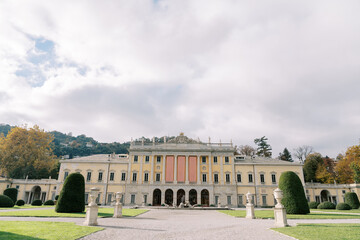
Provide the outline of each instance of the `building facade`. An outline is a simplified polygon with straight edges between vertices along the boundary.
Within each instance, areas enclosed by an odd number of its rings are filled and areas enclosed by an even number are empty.
[[[84,176],[86,185],[85,196],[86,202],[91,188],[96,187],[100,189],[97,201],[104,205],[112,204],[116,192],[121,192],[123,196],[122,201],[125,205],[150,205],[154,206],[165,205],[178,205],[183,202],[193,205],[198,204],[209,206],[216,205],[236,207],[246,205],[245,193],[249,192],[254,194],[253,202],[257,206],[275,206],[273,190],[278,187],[278,182],[281,174],[286,171],[293,171],[299,176],[304,186],[308,201],[322,201],[343,202],[344,193],[351,191],[360,194],[360,184],[354,184],[347,185],[304,183],[302,164],[289,162],[268,158],[242,156],[237,154],[235,146],[231,143],[203,143],[189,138],[180,133],[178,137],[163,143],[132,142],[128,154],[102,154],[66,160],[62,160],[58,179],[29,180],[5,179],[0,179],[0,190],[10,187],[15,187],[19,189],[19,197],[29,203],[36,199],[46,200],[55,198],[60,191],[67,176],[71,173],[78,172]]]

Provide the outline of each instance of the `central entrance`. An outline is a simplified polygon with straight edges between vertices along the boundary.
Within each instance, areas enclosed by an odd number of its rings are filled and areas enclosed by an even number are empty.
[[[191,189],[189,192],[189,201],[190,205],[194,205],[197,204],[197,191],[195,189]]]
[[[201,204],[205,206],[209,206],[209,194],[208,190],[204,189],[201,191]]]
[[[173,196],[173,191],[171,189],[167,189],[165,192],[165,204],[170,205],[172,206],[173,204],[173,199],[174,201]]]
[[[153,204],[151,205],[156,206],[160,206],[161,204],[161,190],[159,189],[155,189],[153,193]]]
[[[179,189],[177,192],[177,206],[179,206],[181,202],[184,202],[185,200],[185,191],[183,189]]]

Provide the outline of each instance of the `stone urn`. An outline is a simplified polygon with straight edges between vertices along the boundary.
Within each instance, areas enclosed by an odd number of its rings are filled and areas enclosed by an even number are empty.
[[[247,203],[250,204],[252,204],[252,198],[253,194],[249,192],[246,194]]]
[[[283,198],[283,194],[282,190],[281,190],[278,188],[277,187],[274,191],[274,196],[276,200],[277,203],[275,207],[283,207],[283,204],[282,206],[281,201]]]

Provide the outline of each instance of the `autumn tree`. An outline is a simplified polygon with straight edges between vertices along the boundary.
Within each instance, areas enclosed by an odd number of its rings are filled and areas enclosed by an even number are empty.
[[[314,152],[313,147],[306,145],[302,145],[304,146],[299,146],[299,147],[294,149],[294,155],[302,164],[308,156],[310,154]]]
[[[15,127],[10,130],[6,137],[0,137],[0,165],[3,173],[12,178],[25,178],[27,175],[29,178],[48,177],[51,170],[55,167],[55,158],[52,151],[52,146],[53,136],[45,132],[36,125],[32,128],[22,127]]]
[[[279,153],[279,159],[285,161],[293,162],[293,160],[291,154],[288,150],[289,149],[285,148],[282,153]]]
[[[252,147],[248,145],[243,145],[239,147],[238,150],[239,153],[246,156],[251,156],[255,155],[256,151],[255,148]]]
[[[256,154],[259,156],[266,157],[271,157],[272,155],[272,151],[271,153],[272,148],[271,147],[267,142],[268,138],[267,139],[264,135],[263,137],[255,139],[254,142],[254,143],[258,146],[256,150]]]
[[[317,167],[316,174],[315,172],[315,177],[317,182],[326,183],[328,184],[333,183],[336,179],[335,163],[334,160],[327,156],[324,158],[322,158],[322,161],[320,161]]]
[[[359,180],[360,172],[360,145],[354,145],[356,146],[349,147],[346,152],[344,157],[337,163],[336,168],[335,168],[338,175],[338,182],[341,183],[351,183],[358,182],[360,179]]]
[[[305,162],[303,168],[305,180],[307,182],[316,181],[316,172],[318,168],[319,163],[323,162],[322,161],[322,157],[320,153],[311,153],[313,154],[309,154],[305,160]]]

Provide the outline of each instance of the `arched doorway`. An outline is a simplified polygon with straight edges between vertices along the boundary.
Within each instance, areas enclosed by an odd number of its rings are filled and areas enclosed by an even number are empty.
[[[195,189],[191,189],[189,192],[189,201],[190,205],[194,205],[197,204],[197,191]]]
[[[31,203],[35,200],[39,200],[40,199],[41,191],[41,187],[39,186],[34,186],[31,191],[29,201],[29,203]]]
[[[151,205],[156,206],[160,206],[161,204],[161,190],[159,189],[155,189],[153,193],[153,204]]]
[[[183,189],[179,189],[177,192],[177,206],[179,206],[181,202],[185,202],[185,191]]]
[[[321,196],[321,202],[323,202],[327,201],[331,202],[331,196],[329,191],[327,190],[322,190],[320,194]]]
[[[201,191],[201,204],[205,206],[209,206],[209,194],[208,190],[204,189]]]
[[[173,191],[171,189],[167,189],[165,192],[165,204],[170,205],[172,206],[173,204],[174,199],[173,198]]]

